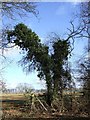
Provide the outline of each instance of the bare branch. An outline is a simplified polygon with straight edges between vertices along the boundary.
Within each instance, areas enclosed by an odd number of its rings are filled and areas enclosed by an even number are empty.
[[[67,40],[66,38],[67,41],[71,39],[73,39],[73,41],[75,37],[76,38],[84,31],[86,27],[84,26],[83,28],[80,24],[75,30],[75,27],[72,21],[70,23],[72,27],[71,29],[68,29],[70,33],[68,35]],[[83,37],[83,36],[82,35],[82,37]]]
[[[17,13],[21,18],[22,15],[27,16],[27,13],[31,13],[34,14],[37,18],[38,10],[37,12],[35,3],[31,2],[21,2],[23,3],[15,2],[3,2],[2,5],[2,16],[6,16],[12,19],[13,19],[17,18],[15,16]]]

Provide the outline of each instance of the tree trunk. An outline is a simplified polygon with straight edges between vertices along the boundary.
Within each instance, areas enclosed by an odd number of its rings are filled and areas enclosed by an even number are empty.
[[[50,75],[48,75],[50,74],[46,75],[46,79],[47,91],[47,103],[50,107],[51,106],[52,100],[52,83]]]

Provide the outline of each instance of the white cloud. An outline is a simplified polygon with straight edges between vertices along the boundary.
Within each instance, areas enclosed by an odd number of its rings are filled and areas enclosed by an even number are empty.
[[[2,55],[8,59],[13,59],[11,60],[16,59],[18,59],[18,61],[21,57],[20,53],[21,51],[19,47],[17,46],[11,47],[11,48],[9,47],[13,45],[10,45],[12,44],[8,45],[9,48],[0,49],[0,55]]]

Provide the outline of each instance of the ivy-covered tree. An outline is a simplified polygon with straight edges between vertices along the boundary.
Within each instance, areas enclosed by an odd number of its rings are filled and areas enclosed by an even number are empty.
[[[68,82],[67,83],[68,79],[71,83],[71,77],[70,73],[68,69],[68,65],[67,68],[65,69],[66,62],[68,64],[68,56],[70,53],[70,43],[66,40],[60,40],[60,38],[57,38],[57,42],[56,40],[53,44],[53,49],[54,51],[52,55],[53,65],[52,71],[53,73],[53,77],[54,91],[54,97],[56,97],[58,95],[62,97],[62,90],[66,87]]]
[[[28,71],[30,72],[31,69],[36,69],[38,72],[38,77],[41,79],[45,79],[47,87],[47,102],[50,106],[51,104],[51,94],[52,96],[51,89],[52,91],[51,86],[52,86],[51,83],[50,65],[51,65],[49,53],[48,55],[49,50],[48,52],[48,47],[43,44],[40,43],[41,41],[36,33],[32,31],[33,30],[27,28],[24,24],[19,24],[17,25],[16,25],[13,31],[8,31],[8,41],[11,43],[15,43],[13,44],[17,45],[23,50],[27,51],[26,57],[24,57],[23,62]]]
[[[58,40],[53,43],[53,53],[51,54],[49,54],[49,47],[44,44],[41,43],[41,40],[40,40],[38,35],[22,23],[15,26],[14,30],[10,31],[7,32],[8,36],[8,42],[13,43],[16,45],[18,45],[22,50],[26,51],[26,55],[23,59],[24,66],[30,73],[30,70],[34,69],[38,71],[38,76],[40,79],[44,79],[46,81],[47,91],[47,102],[50,107],[53,99],[53,96],[57,96],[60,91],[60,95],[62,95],[62,91],[64,87],[65,83],[67,86],[67,80],[71,80],[70,72],[69,72],[67,68],[66,70],[64,65],[65,65],[68,58],[68,54],[70,53],[70,42],[69,44],[68,40],[61,40],[57,38],[56,39]]]

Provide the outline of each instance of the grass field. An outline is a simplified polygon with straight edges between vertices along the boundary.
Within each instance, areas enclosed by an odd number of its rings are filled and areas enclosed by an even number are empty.
[[[17,118],[22,117],[37,117],[37,118],[41,116],[42,118],[43,115],[46,117],[51,115],[48,114],[48,112],[46,116],[45,115],[46,114],[41,114],[41,115],[38,113],[34,113],[32,110],[31,112],[29,106],[26,105],[26,99],[24,95],[22,94],[3,94],[1,95],[0,96],[0,100],[2,104],[3,117],[4,115],[6,119],[7,118],[10,117],[8,118],[19,117]],[[27,109],[28,106],[28,111]]]
[[[0,100],[10,100],[8,99],[12,100],[10,99],[15,100],[20,99],[18,100],[23,99],[25,98],[23,94],[0,94]]]
[[[4,94],[0,95],[0,100],[2,104],[2,107],[3,115],[7,117],[13,117],[18,116],[18,117],[22,115],[22,112],[20,110],[24,105],[25,98],[23,94]]]

